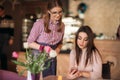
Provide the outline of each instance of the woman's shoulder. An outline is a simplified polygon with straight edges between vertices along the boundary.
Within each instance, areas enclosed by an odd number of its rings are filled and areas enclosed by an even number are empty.
[[[75,54],[76,50],[75,52],[75,49],[72,49],[70,52],[70,54]]]
[[[34,22],[34,26],[33,24],[34,28],[37,28],[39,30],[40,29],[44,29],[42,27],[44,26],[43,19],[38,19]]]
[[[42,18],[41,19],[37,19],[35,23],[37,24],[38,23],[43,23],[44,21]]]
[[[97,59],[100,58],[102,58],[100,53],[97,51],[93,51],[93,57]]]
[[[76,52],[75,49],[72,49],[70,53],[71,58],[72,57],[75,57],[76,56]]]
[[[93,54],[96,55],[100,55],[100,53],[98,49],[97,49],[93,51]]]

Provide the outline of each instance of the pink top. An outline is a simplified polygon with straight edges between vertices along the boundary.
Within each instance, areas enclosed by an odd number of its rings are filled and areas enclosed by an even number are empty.
[[[70,54],[70,70],[72,67],[76,67],[79,69],[77,70],[84,71],[89,71],[92,79],[95,79],[102,78],[102,61],[100,56],[97,52],[95,57],[95,54],[93,54],[93,64],[91,64],[89,63],[85,68],[85,62],[87,53],[86,55],[86,49],[84,49],[82,55],[81,54],[81,59],[78,66],[77,67],[76,61],[76,57],[75,50],[72,50]]]
[[[54,45],[58,43],[63,39],[64,31],[64,23],[62,27],[62,32],[57,32],[58,28],[57,23],[55,24],[54,25],[51,21],[49,24],[49,29],[52,31],[50,33],[46,33],[44,30],[44,24],[43,19],[40,19],[34,23],[33,28],[32,28],[29,36],[27,41],[29,42],[27,43],[36,42],[34,41],[41,43],[45,43],[50,45]]]

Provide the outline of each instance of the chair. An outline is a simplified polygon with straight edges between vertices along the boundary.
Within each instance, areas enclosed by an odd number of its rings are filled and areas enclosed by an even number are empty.
[[[111,71],[110,68],[112,63],[113,65],[113,63],[108,61],[107,63],[102,64],[102,77],[105,79],[111,79]]]
[[[9,71],[4,70],[0,70],[0,80],[26,80],[26,77],[19,76],[17,73]]]

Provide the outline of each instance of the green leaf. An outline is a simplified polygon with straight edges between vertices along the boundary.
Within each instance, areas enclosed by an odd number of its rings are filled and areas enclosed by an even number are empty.
[[[48,58],[48,54],[44,51],[40,53],[39,52],[37,56],[34,56],[34,54],[32,54],[32,50],[30,49],[26,49],[25,58],[26,58],[26,62],[22,62],[13,60],[11,61],[18,65],[24,66],[26,69],[27,70],[28,70],[32,73],[34,74],[39,73],[46,69],[50,66],[50,60]],[[20,74],[23,74],[25,70],[24,69],[21,73],[20,71]],[[47,61],[47,66],[45,66],[45,62]],[[48,60],[49,60],[49,61],[48,62]]]
[[[26,69],[22,70],[19,74],[21,77],[22,75],[22,74],[28,69]]]
[[[12,62],[18,65],[26,67],[26,64],[22,62],[14,60],[12,60]]]

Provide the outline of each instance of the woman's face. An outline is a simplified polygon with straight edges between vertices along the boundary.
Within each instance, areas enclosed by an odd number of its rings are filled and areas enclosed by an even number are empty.
[[[88,35],[84,32],[79,32],[77,42],[77,46],[78,44],[79,48],[83,49],[87,47],[88,41]]]
[[[61,7],[55,7],[53,8],[49,11],[48,11],[50,15],[50,19],[54,22],[60,20],[61,16],[62,18],[63,11]]]

